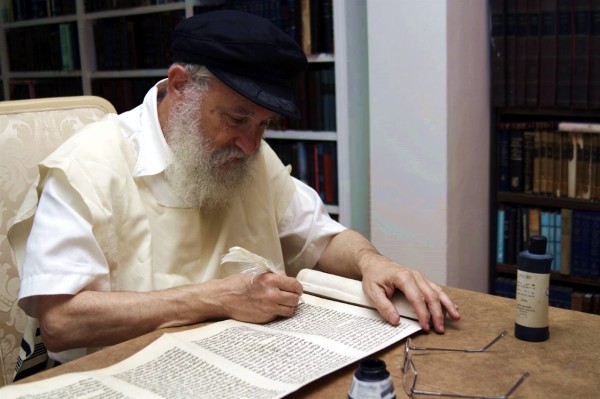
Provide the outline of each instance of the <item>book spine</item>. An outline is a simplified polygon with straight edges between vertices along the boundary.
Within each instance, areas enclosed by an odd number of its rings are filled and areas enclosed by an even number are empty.
[[[311,23],[311,0],[300,0],[301,6],[301,20],[302,32],[301,36],[302,40],[301,42],[303,51],[308,55],[313,53],[312,52]]]
[[[515,46],[515,106],[524,106],[526,103],[527,51],[528,33],[528,23],[527,2],[522,0],[517,2],[516,17]]]
[[[584,108],[588,106],[589,68],[591,21],[591,7],[590,0],[573,0],[574,26],[573,48],[572,85],[571,102],[574,107],[580,107]]]
[[[528,130],[523,133],[523,193],[533,193],[534,165],[534,143],[536,132],[531,130]]]
[[[306,147],[306,143],[302,141],[299,141],[297,147],[298,172],[298,179],[305,183],[305,184],[310,185],[309,177],[308,158],[308,152]]]
[[[540,170],[539,174],[540,186],[540,194],[546,195],[550,192],[549,188],[550,164],[549,160],[552,156],[551,151],[552,151],[552,147],[549,142],[549,137],[550,135],[548,131],[545,130],[540,133]]]
[[[546,237],[549,244],[553,243],[553,236],[552,223],[553,221],[551,217],[551,213],[545,210],[540,213],[540,234]],[[553,251],[552,245],[548,245],[548,250]]]
[[[541,226],[541,211],[539,208],[531,207],[529,209],[529,216],[528,221],[529,225],[528,227],[529,235],[540,235],[541,233],[540,224]]]
[[[541,164],[541,137],[542,135],[540,131],[536,131],[536,134],[534,135],[533,162],[533,180],[532,182],[533,186],[532,190],[534,194],[539,194],[541,191],[541,182],[540,178]]]
[[[504,263],[505,258],[504,253],[504,237],[505,215],[505,210],[503,206],[500,206],[497,212],[497,225],[496,262],[499,263]]]
[[[552,271],[556,272],[560,272],[561,268],[562,250],[561,242],[562,234],[562,221],[561,212],[557,211],[552,213],[552,217],[554,220],[553,227],[554,225],[554,231],[552,235],[553,239],[554,253],[554,259],[552,265]]]
[[[556,79],[557,57],[557,19],[556,0],[541,0],[540,6],[541,10],[540,55],[540,85],[539,102],[541,106],[550,107],[555,106],[556,96]]]
[[[560,191],[559,196],[564,198],[568,197],[568,185],[569,171],[568,167],[572,153],[572,144],[568,133],[564,132],[559,132],[559,139],[561,143],[561,147],[560,149],[561,153],[560,168]]]
[[[561,167],[561,159],[562,155],[561,140],[560,135],[558,131],[552,131],[552,141],[554,149],[553,152],[553,183],[552,188],[551,195],[555,197],[560,197],[561,183],[562,176],[561,175],[562,170]]]
[[[583,134],[583,147],[582,151],[583,155],[583,160],[581,168],[581,198],[587,200],[591,200],[591,188],[592,184],[591,179],[591,170],[592,162],[591,164],[592,154],[592,134]]]
[[[509,132],[505,126],[506,125],[501,125],[499,132],[498,139],[498,163],[499,167],[498,184],[498,191],[509,191],[510,187],[510,137]]]
[[[573,209],[563,208],[561,211],[561,253],[560,266],[559,270],[561,274],[565,275],[569,275],[571,272],[571,259],[572,219]]]
[[[600,107],[600,2],[596,1],[593,1],[591,6],[590,27],[589,58],[590,63],[589,68],[589,106],[592,108],[596,108]]]
[[[590,232],[591,230],[590,239],[589,257],[590,273],[590,278],[595,279],[600,278],[600,212],[590,212]]]
[[[595,201],[600,200],[600,137],[596,135],[592,136],[591,167],[591,177],[590,177],[592,189],[591,194],[591,199]]]
[[[517,128],[510,131],[510,192],[523,192],[523,131]]]
[[[540,15],[540,0],[527,0],[527,34],[526,57],[526,93],[525,104],[528,106],[537,106],[539,99],[539,78],[540,36],[541,28]]]
[[[583,133],[575,133],[576,140],[575,145],[576,158],[575,175],[575,198],[581,199],[583,198],[584,184],[583,185],[584,171],[586,166],[584,158],[584,142],[583,138],[585,134]]]
[[[556,106],[567,107],[571,105],[571,79],[572,57],[573,44],[572,43],[573,16],[571,0],[558,0],[558,21],[557,44],[557,66],[556,89]]]
[[[73,58],[71,38],[71,26],[69,23],[59,24],[59,31],[61,52],[62,70],[69,71],[73,70]]]
[[[516,224],[517,219],[517,215],[516,208],[512,206],[506,206],[505,209],[504,250],[504,259],[505,263],[512,264],[516,264],[517,234]]]
[[[572,216],[572,230],[571,253],[571,275],[576,276],[584,276],[583,265],[584,258],[583,251],[583,220],[585,217],[585,211],[574,210]]]

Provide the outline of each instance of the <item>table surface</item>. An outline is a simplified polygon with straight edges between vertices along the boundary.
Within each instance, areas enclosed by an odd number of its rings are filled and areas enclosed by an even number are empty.
[[[551,307],[549,312],[550,338],[543,342],[525,342],[514,337],[514,320],[516,309],[515,300],[448,287],[446,291],[460,307],[461,321],[447,321],[445,334],[419,333],[412,337],[413,345],[458,348],[474,348],[483,346],[505,329],[508,334],[484,353],[413,351],[413,361],[419,373],[416,389],[477,395],[502,396],[526,372],[531,374],[510,398],[600,398],[600,316]],[[153,341],[165,332],[172,332],[196,326],[156,331],[86,356],[53,369],[42,372],[21,381],[26,382],[35,381],[70,372],[83,371],[107,367],[128,357]],[[347,393],[357,366],[353,364],[309,384],[289,396],[291,398],[336,398],[347,397]],[[404,340],[373,355],[385,361],[392,378],[398,398],[406,398],[401,367],[403,359],[404,345]]]

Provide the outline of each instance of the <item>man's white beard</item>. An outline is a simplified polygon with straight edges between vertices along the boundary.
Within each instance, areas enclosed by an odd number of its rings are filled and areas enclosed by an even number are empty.
[[[165,177],[176,195],[182,200],[184,206],[206,210],[227,205],[244,189],[251,179],[250,173],[253,162],[257,159],[258,151],[251,155],[246,155],[242,150],[235,146],[227,147],[215,150],[206,132],[201,126],[199,109],[202,95],[196,87],[187,87],[184,93],[184,98],[172,108],[165,130],[165,136],[173,155],[173,162],[165,169]],[[241,161],[225,164],[232,159],[238,159]]]

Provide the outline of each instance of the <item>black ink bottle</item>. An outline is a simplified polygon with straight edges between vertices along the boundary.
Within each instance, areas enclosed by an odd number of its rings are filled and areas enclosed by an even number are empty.
[[[385,362],[379,359],[373,358],[366,358],[359,362],[357,371],[355,373],[348,394],[348,399],[395,399],[396,396],[390,374],[387,370]]]
[[[546,236],[534,235],[530,237],[528,250],[520,252],[517,259],[516,315],[515,322],[515,335],[518,339],[537,342],[547,340],[549,336],[549,326],[548,317],[550,270],[553,259],[552,254],[546,252],[547,240]]]

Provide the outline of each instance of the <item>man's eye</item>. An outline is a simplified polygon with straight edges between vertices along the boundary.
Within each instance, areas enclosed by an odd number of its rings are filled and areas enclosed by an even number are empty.
[[[228,118],[230,123],[236,125],[240,125],[244,123],[245,123],[246,119],[245,117],[237,117],[229,115]]]

